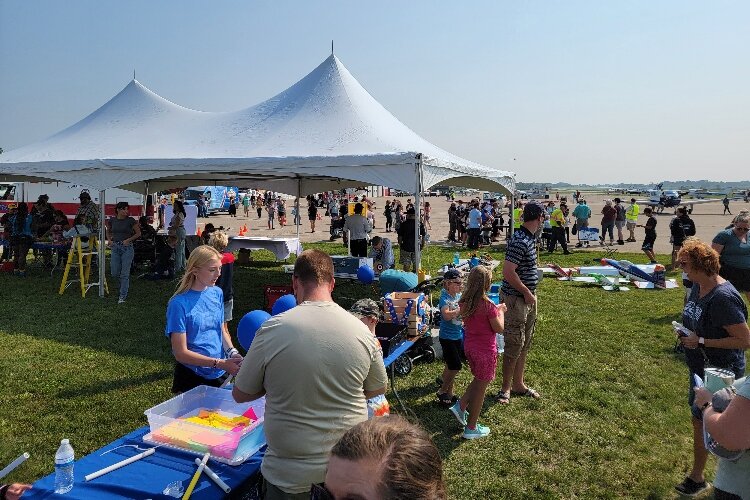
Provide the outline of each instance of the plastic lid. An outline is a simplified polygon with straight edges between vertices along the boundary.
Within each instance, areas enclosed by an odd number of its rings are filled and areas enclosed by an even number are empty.
[[[65,438],[67,439],[62,439],[61,441],[61,445],[65,445],[69,444],[69,439]]]

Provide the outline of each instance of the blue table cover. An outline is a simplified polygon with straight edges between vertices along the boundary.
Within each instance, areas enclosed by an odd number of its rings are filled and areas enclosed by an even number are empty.
[[[87,482],[83,481],[85,476],[137,454],[152,446],[141,439],[149,432],[149,427],[143,427],[76,461],[74,471],[74,488],[64,496],[54,494],[54,473],[47,476],[34,483],[33,488],[24,494],[22,498],[111,499],[120,498],[141,499],[164,499],[175,498],[162,494],[168,483],[181,480],[186,490],[197,468],[194,460],[198,455],[164,447],[158,447],[154,454]],[[265,447],[239,466],[231,466],[209,459],[208,466],[234,490],[247,480],[255,477],[260,471],[260,467]],[[214,499],[224,497],[224,492],[206,475],[202,474],[190,499]],[[139,445],[141,450],[131,447],[120,448],[102,456],[101,453],[124,445]]]
[[[400,355],[404,354],[407,350],[413,346],[415,342],[406,340],[400,343],[392,352],[391,354],[384,359],[384,364],[387,369]]]

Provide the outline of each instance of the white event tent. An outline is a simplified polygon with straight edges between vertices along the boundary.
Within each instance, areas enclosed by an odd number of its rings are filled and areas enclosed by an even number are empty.
[[[82,184],[101,191],[100,200],[104,200],[104,189],[118,187],[140,192],[195,185],[224,184],[261,187],[299,196],[329,190],[366,185],[380,185],[418,194],[436,184],[443,184],[503,192],[511,196],[515,189],[515,174],[482,166],[442,150],[419,136],[393,116],[366,91],[332,53],[327,59],[306,76],[283,92],[252,107],[233,112],[201,112],[182,107],[159,96],[134,79],[116,96],[81,121],[42,141],[0,154],[0,181],[51,180]]]

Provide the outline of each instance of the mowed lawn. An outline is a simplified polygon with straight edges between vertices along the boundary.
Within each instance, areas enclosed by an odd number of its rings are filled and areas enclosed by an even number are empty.
[[[459,427],[449,412],[434,403],[435,379],[442,371],[442,362],[417,363],[410,375],[396,380],[409,417],[419,422],[433,437],[443,456],[445,473],[451,498],[672,498],[672,487],[683,477],[691,458],[691,434],[686,404],[687,372],[680,356],[673,353],[674,338],[669,321],[680,318],[683,290],[632,290],[628,292],[605,292],[597,287],[545,278],[539,288],[540,308],[535,340],[528,362],[527,382],[544,396],[539,401],[515,397],[507,407],[487,398],[480,421],[493,429],[489,438],[471,441],[461,440]],[[61,437],[70,438],[78,458],[147,423],[143,411],[169,398],[173,360],[164,331],[166,304],[176,285],[172,282],[149,282],[133,278],[127,304],[117,305],[116,295],[100,300],[94,292],[84,300],[74,287],[58,296],[59,273],[53,278],[36,268],[24,279],[0,273],[3,310],[0,322],[0,466],[27,450],[32,457],[6,480],[30,482],[53,471],[53,457]],[[262,285],[292,283],[271,255],[258,252],[252,265],[235,269],[235,319],[230,326],[232,332],[243,313],[263,306]],[[344,308],[360,297],[377,297],[377,287],[339,279],[333,296]],[[425,252],[424,265],[431,272],[452,259],[455,249],[432,246]],[[554,257],[562,266],[588,264],[599,255],[596,251]],[[332,254],[343,253],[340,244],[309,244]],[[471,379],[467,369],[457,379],[459,394]],[[623,254],[633,262],[645,262],[641,254]],[[491,396],[499,390],[498,380],[490,386]],[[393,408],[402,413],[394,397],[389,397]]]

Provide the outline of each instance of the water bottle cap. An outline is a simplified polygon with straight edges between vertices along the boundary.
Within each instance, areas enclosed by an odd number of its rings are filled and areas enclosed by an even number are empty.
[[[69,439],[65,438],[67,439],[62,439],[61,441],[61,445],[65,445],[69,444]]]

